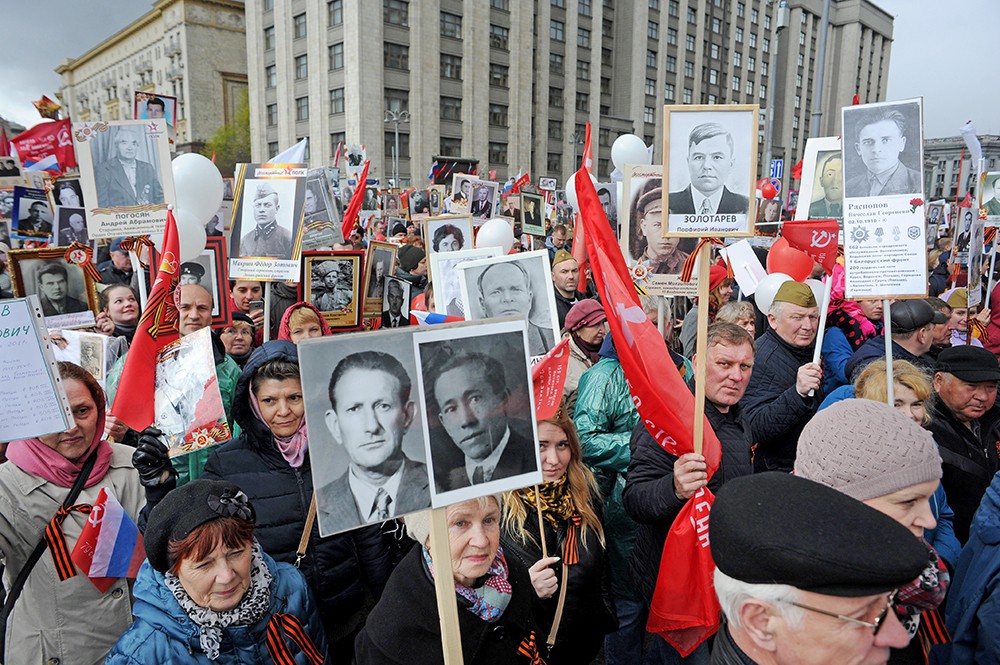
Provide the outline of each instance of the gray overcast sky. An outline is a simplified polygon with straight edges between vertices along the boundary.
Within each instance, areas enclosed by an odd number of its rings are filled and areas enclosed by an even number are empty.
[[[949,5],[957,10],[950,15],[942,11],[942,0],[875,0],[876,4],[895,16],[887,99],[893,100],[925,96],[925,136],[930,138],[958,135],[959,126],[971,118],[980,134],[1000,134],[1000,86],[993,85],[986,59],[976,55],[976,44],[988,51],[994,42],[993,28],[1000,20],[1000,3],[995,0],[967,0]],[[16,56],[0,60],[0,112],[2,116],[30,127],[40,119],[30,102],[45,94],[52,96],[59,88],[59,77],[53,71],[65,58],[78,56],[151,9],[149,0],[102,0],[93,3],[76,0],[51,0],[20,3],[16,11],[3,12],[8,51]]]

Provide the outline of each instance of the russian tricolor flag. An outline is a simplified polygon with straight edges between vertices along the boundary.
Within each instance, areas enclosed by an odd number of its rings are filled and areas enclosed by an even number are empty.
[[[428,312],[411,310],[410,315],[411,324],[416,325],[428,325],[444,323],[461,322],[466,320],[461,317],[449,316],[433,312]]]
[[[103,594],[118,578],[135,578],[141,565],[146,558],[142,538],[135,523],[112,494],[102,487],[87,522],[71,554],[71,559]]]

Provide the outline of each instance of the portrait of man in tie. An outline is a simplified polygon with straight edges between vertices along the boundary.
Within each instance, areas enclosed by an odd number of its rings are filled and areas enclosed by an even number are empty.
[[[164,202],[164,194],[158,171],[158,162],[155,151],[155,143],[147,142],[141,130],[133,126],[119,127],[111,140],[108,159],[96,165],[94,176],[97,192],[97,204],[101,208],[158,204]],[[140,157],[148,155],[152,160],[146,161]]]
[[[341,448],[347,458],[346,469],[327,484],[317,484],[317,505],[321,534],[325,536],[365,524],[389,520],[430,506],[428,474],[426,465],[404,453],[404,438],[414,424],[417,409],[411,396],[412,382],[410,375],[397,358],[383,351],[366,350],[351,353],[337,362],[328,383],[327,408],[322,411],[325,428],[332,437],[335,448]],[[339,340],[324,338],[321,344],[303,345],[303,366],[328,366],[329,356],[322,349],[335,347]]]
[[[841,151],[820,151],[817,156],[817,167],[814,179],[813,197],[822,190],[822,196],[811,202],[808,213],[810,219],[836,219],[841,220],[843,216],[843,167]]]
[[[920,194],[923,189],[922,166],[922,138],[919,101],[843,107],[844,167],[845,197],[850,198]]]
[[[394,278],[388,278],[384,298],[381,325],[382,329],[404,327],[410,325],[409,316],[409,303],[410,283]]]
[[[737,146],[731,131],[718,122],[704,122],[694,127],[687,138],[687,150],[686,163],[689,180],[688,186],[680,191],[671,191],[669,195],[669,213],[706,215],[727,214],[747,214],[749,207],[748,197],[730,190],[727,185],[737,161]],[[742,144],[739,149],[746,150]]]

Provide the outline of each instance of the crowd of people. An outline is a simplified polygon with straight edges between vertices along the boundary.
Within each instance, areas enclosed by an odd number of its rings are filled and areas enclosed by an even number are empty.
[[[568,228],[554,224],[546,234],[558,325],[570,351],[563,399],[555,416],[536,422],[543,483],[447,507],[449,554],[466,664],[618,664],[1000,663],[997,539],[1000,500],[1000,406],[995,405],[1000,374],[1000,325],[989,308],[969,309],[967,288],[933,289],[936,297],[892,301],[888,328],[882,301],[846,300],[843,267],[835,268],[819,358],[814,362],[821,307],[809,285],[784,282],[766,312],[744,297],[722,263],[711,267],[708,302],[692,302],[682,323],[664,322],[657,297],[639,296],[644,313],[660,329],[671,364],[694,394],[696,355],[705,353],[705,417],[722,447],[717,466],[699,452],[675,456],[657,442],[642,420],[608,327],[608,307],[574,257]],[[325,537],[319,534],[297,342],[334,334],[319,308],[275,284],[269,312],[260,307],[265,285],[254,280],[231,280],[222,307],[231,309],[231,323],[212,331],[214,365],[232,440],[172,458],[158,429],[131,431],[112,407],[140,314],[138,281],[127,252],[116,239],[105,262],[95,330],[114,339],[105,387],[77,364],[58,364],[75,423],[68,431],[9,443],[0,470],[0,538],[5,590],[13,602],[7,625],[3,663],[357,663],[361,665],[443,663],[434,578],[448,572],[431,547],[429,513],[421,512]],[[717,497],[709,523],[715,594],[722,609],[718,632],[686,653],[646,628],[663,576],[672,570],[663,548],[676,517],[707,488]],[[69,556],[102,489],[109,490],[144,533],[145,560],[134,583],[118,578],[99,586],[78,571]],[[390,273],[410,286],[406,309],[397,282],[389,295],[395,314],[374,321],[374,328],[407,325],[405,312],[435,309],[425,247],[416,225],[375,223],[369,235],[401,246]],[[213,293],[192,278],[176,288],[177,330],[182,337],[212,326]],[[427,241],[436,251],[473,242],[448,224]],[[695,344],[699,314],[710,319],[705,347]],[[891,335],[893,405],[887,377],[885,335]],[[357,233],[333,249],[364,249],[367,240]],[[985,298],[1000,313],[1000,292]]]

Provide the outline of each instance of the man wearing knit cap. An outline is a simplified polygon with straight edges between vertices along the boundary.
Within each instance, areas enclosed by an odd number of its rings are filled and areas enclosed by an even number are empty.
[[[411,299],[423,293],[427,283],[427,264],[424,250],[413,245],[407,244],[401,244],[397,253],[397,268],[393,276],[397,278],[405,280],[411,284]]]
[[[737,479],[723,486],[714,503],[708,529],[715,569],[714,584],[725,620],[715,639],[712,665],[827,665],[831,664],[880,665],[888,662],[890,648],[904,648],[911,639],[893,611],[896,590],[917,578],[927,565],[927,550],[914,535],[890,517],[838,491],[795,475],[763,473]]]
[[[890,305],[892,346],[893,360],[905,360],[930,374],[933,368],[933,362],[928,354],[935,341],[935,325],[947,323],[948,319],[944,312],[936,311],[925,299],[898,300]],[[871,362],[885,357],[885,338],[880,336],[868,339],[851,357],[845,366],[845,373],[849,381],[853,382],[864,368]]]
[[[741,404],[749,421],[755,445],[754,471],[774,470],[791,471],[798,437],[805,424],[816,412],[823,398],[821,386],[822,367],[812,361],[819,316],[816,301],[810,286],[790,280],[781,285],[767,314],[769,328],[758,340],[753,373]]]
[[[938,446],[943,463],[942,482],[949,502],[955,514],[954,521],[955,533],[962,545],[968,540],[969,528],[975,512],[1000,465],[998,450],[1000,443],[1000,407],[995,405],[1000,369],[996,356],[985,348],[964,345],[945,348],[939,355],[933,385],[938,397],[934,402],[932,423],[929,427]]]
[[[565,327],[566,316],[572,306],[579,301],[577,290],[580,278],[578,262],[573,258],[572,254],[564,249],[560,249],[556,252],[552,262],[551,278],[553,282],[559,327],[561,331]]]

